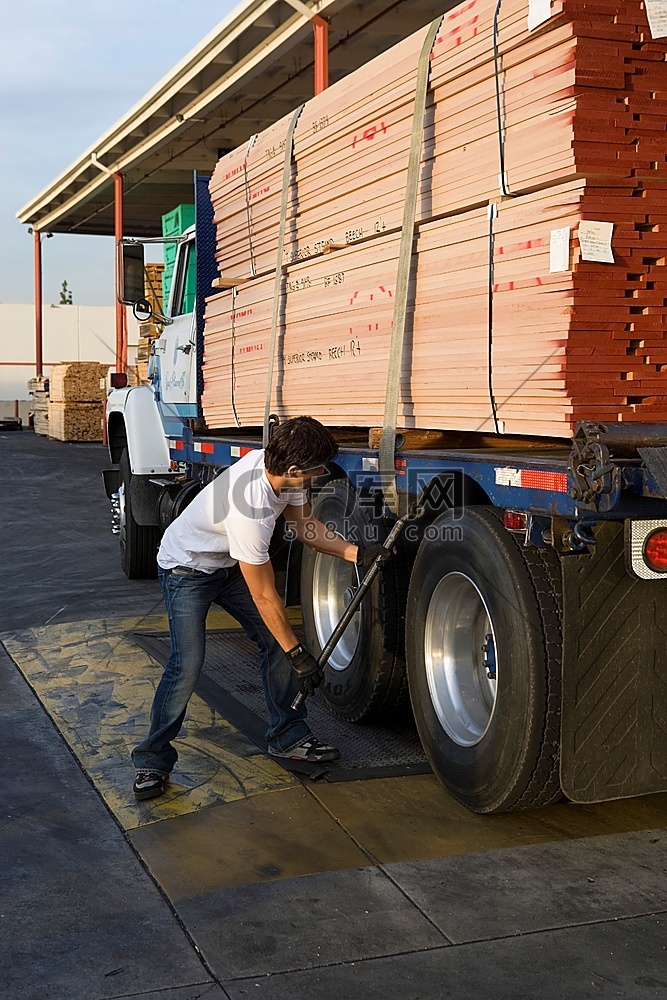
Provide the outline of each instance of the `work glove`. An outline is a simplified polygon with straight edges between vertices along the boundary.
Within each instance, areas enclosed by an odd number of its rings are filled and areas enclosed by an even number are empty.
[[[380,555],[384,564],[391,556],[391,551],[381,544],[375,544],[367,548],[363,548],[359,547],[356,563],[361,576],[364,576],[378,557]]]
[[[299,644],[285,654],[298,681],[300,692],[311,697],[323,679],[323,672],[313,656]]]

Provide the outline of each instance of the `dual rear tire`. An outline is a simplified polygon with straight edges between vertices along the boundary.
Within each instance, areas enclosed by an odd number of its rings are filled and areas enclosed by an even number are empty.
[[[418,552],[412,572],[408,598],[406,646],[411,702],[422,744],[436,775],[457,800],[475,812],[492,813],[545,805],[560,798],[559,765],[559,722],[561,647],[558,559],[552,551],[521,547],[492,508],[471,507],[458,517],[451,511],[438,517]]]
[[[508,531],[495,508],[469,507],[463,511],[443,513],[433,522],[416,555],[407,596],[403,590],[408,574],[399,557],[392,559],[376,580],[370,593],[326,666],[323,693],[331,711],[350,722],[384,721],[404,711],[406,699],[406,660],[410,699],[419,735],[432,769],[451,794],[473,812],[492,813],[545,805],[560,798],[559,768],[560,638],[560,566],[553,551],[522,547]],[[302,606],[307,645],[317,656],[340,618],[358,581],[353,565],[304,549],[302,568]],[[356,492],[345,480],[330,484],[314,503],[314,514],[354,542],[373,528],[373,540],[383,540],[387,533],[383,521],[370,518],[359,506]]]

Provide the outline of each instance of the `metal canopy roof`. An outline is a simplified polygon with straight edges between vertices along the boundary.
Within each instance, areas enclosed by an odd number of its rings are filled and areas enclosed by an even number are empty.
[[[308,0],[293,7],[287,0],[245,0],[128,112],[17,214],[20,221],[44,231],[113,235],[114,229],[113,183],[108,172],[124,174],[124,229],[129,235],[161,236],[161,215],[181,203],[193,201],[192,171],[211,172],[220,154],[233,149],[313,95],[313,28],[304,8],[329,20],[330,83],[337,81],[451,7],[458,0],[362,0]]]

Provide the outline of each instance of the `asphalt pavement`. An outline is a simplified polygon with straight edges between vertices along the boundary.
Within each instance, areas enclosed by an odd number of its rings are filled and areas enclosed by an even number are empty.
[[[0,434],[0,493],[3,558],[0,592],[0,712],[6,757],[0,784],[0,997],[4,1000],[182,1000],[263,997],[267,1000],[483,1000],[577,1000],[590,997],[663,998],[667,995],[667,795],[588,808],[560,804],[541,811],[504,817],[474,817],[449,799],[431,776],[314,785],[287,776],[202,701],[187,723],[182,783],[166,802],[138,807],[125,796],[128,740],[146,724],[146,702],[160,670],[130,639],[139,622],[159,623],[162,606],[156,581],[128,582],[121,573],[100,473],[107,460],[102,446],[61,444],[26,433]]]

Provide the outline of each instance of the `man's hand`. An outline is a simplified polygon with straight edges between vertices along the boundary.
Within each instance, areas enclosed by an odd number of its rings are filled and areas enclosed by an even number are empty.
[[[298,680],[300,691],[304,694],[312,696],[323,679],[323,672],[313,656],[299,644],[285,653]]]
[[[381,544],[375,544],[367,548],[363,548],[359,547],[357,556],[356,563],[361,575],[364,576],[378,557],[381,557],[383,563],[387,561],[391,555],[391,551]]]

